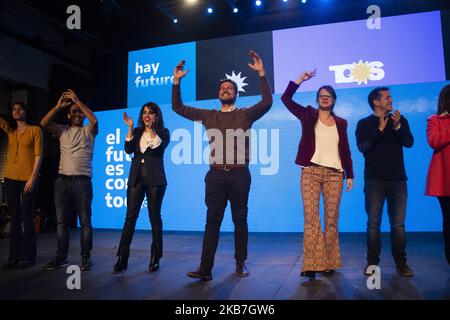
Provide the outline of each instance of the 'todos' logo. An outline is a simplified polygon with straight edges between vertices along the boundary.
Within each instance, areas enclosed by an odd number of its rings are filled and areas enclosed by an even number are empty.
[[[334,71],[335,75],[335,83],[351,83],[355,82],[361,85],[362,83],[367,84],[368,80],[373,81],[379,81],[385,77],[385,71],[381,68],[385,65],[380,61],[364,62],[361,60],[357,63],[338,65],[329,66],[329,71]]]

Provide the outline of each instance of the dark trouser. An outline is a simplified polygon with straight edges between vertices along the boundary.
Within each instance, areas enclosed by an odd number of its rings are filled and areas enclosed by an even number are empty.
[[[92,243],[91,206],[93,194],[91,178],[87,176],[67,176],[59,175],[55,183],[55,190],[54,194],[57,222],[57,256],[63,259],[67,258],[69,246],[70,216],[74,206],[80,219],[81,233],[80,241],[81,247],[81,256],[85,256],[89,257],[92,249]]]
[[[251,176],[248,167],[226,171],[215,169],[210,169],[205,178],[206,188],[205,197],[205,201],[207,208],[207,216],[202,250],[201,265],[202,271],[206,273],[210,273],[214,264],[214,259],[218,244],[220,229],[228,199],[230,201],[231,207],[232,218],[235,228],[234,232],[235,248],[235,259],[239,261],[243,261],[247,259],[248,228],[247,222],[248,202],[251,180]]]
[[[438,197],[440,205],[442,210],[443,220],[443,234],[444,238],[445,252],[446,258],[449,264],[450,264],[450,197]]]
[[[387,206],[391,232],[391,251],[397,266],[406,262],[406,254],[405,249],[406,245],[405,234],[406,203],[407,197],[407,186],[406,181],[365,181],[365,185],[364,189],[365,195],[365,206],[368,217],[367,230],[367,260],[369,264],[378,264],[381,251],[380,228],[382,218],[382,214],[385,200],[387,200]]]
[[[24,193],[23,192],[26,182],[24,181],[13,180],[5,178],[6,200],[11,218],[11,230],[9,246],[9,259],[17,259],[23,261],[27,261],[34,263],[36,259],[36,238],[33,217],[33,207],[38,187],[38,181],[36,184],[32,192]]]
[[[145,196],[147,197],[147,207],[152,229],[152,234],[151,257],[159,260],[163,255],[163,247],[161,209],[166,187],[165,185],[151,186],[148,173],[145,166],[141,166],[139,170],[139,174],[137,182],[135,186],[128,186],[127,193],[127,212],[119,246],[118,255],[121,254],[128,257],[137,219]]]

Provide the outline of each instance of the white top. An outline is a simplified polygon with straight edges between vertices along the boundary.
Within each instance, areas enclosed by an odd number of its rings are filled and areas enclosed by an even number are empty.
[[[94,134],[91,124],[81,127],[61,126],[61,131],[59,136],[61,157],[60,155],[59,174],[70,175],[83,175],[92,177],[92,162],[94,145],[95,133]]]
[[[150,133],[144,131],[141,137],[140,142],[140,148],[142,153],[144,153],[149,146],[151,148],[149,149],[154,149],[158,147],[162,142],[161,138],[157,135],[156,134],[154,138],[151,138]]]
[[[336,124],[330,127],[326,126],[319,120],[318,120],[315,127],[315,152],[310,162],[320,165],[337,169],[343,171],[338,149],[339,137],[337,129]]]

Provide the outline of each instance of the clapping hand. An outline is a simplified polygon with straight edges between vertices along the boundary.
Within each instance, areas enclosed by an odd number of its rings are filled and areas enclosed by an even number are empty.
[[[132,118],[128,116],[126,112],[124,112],[123,117],[124,122],[129,128],[133,128],[133,123],[134,125]]]
[[[391,118],[393,121],[393,128],[397,131],[400,126],[401,115],[400,112],[397,110],[396,109],[392,115],[391,114]]]

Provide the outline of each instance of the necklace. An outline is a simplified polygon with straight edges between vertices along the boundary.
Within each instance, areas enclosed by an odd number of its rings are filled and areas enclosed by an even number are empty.
[[[18,163],[19,161],[19,147],[20,141],[25,133],[28,127],[29,126],[25,126],[23,130],[19,134],[19,128],[17,128],[14,132],[14,133],[16,140],[16,150],[14,159],[14,163]],[[20,136],[20,140],[19,138]]]

